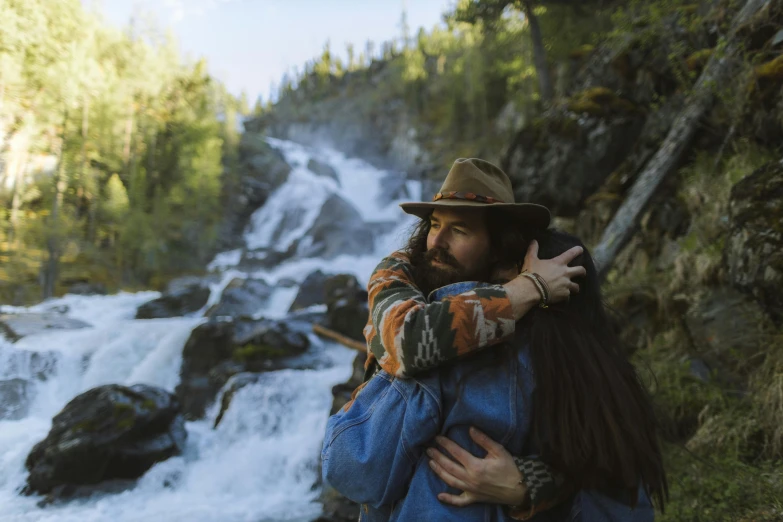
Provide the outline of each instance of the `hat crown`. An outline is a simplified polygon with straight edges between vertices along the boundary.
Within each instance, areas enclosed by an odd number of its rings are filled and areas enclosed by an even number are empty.
[[[453,192],[470,193],[491,198],[504,203],[515,203],[514,194],[510,179],[499,167],[487,161],[476,158],[459,158],[454,163],[447,176],[440,190],[441,193]]]

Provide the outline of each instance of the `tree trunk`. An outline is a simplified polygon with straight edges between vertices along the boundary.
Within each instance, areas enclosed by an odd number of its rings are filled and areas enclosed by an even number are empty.
[[[82,113],[82,121],[81,136],[82,140],[81,157],[81,166],[82,182],[85,188],[85,197],[87,200],[88,223],[87,232],[87,237],[89,241],[94,241],[96,234],[96,213],[98,202],[98,187],[93,178],[92,171],[89,167],[87,151],[89,128],[89,113],[90,101],[88,96],[85,96]]]
[[[132,138],[134,123],[134,115],[133,104],[131,104],[130,111],[125,127],[125,134],[123,152],[123,162],[127,172],[125,173],[129,175],[130,165],[130,159]]]
[[[754,16],[770,0],[747,0],[745,5],[733,20],[731,31],[726,38],[726,45],[722,54],[715,54],[710,60],[699,78],[690,95],[683,110],[675,121],[660,148],[642,171],[622,204],[605,230],[599,244],[594,251],[594,256],[599,267],[599,274],[603,279],[617,256],[631,238],[637,227],[640,219],[656,190],[678,163],[689,144],[701,119],[714,102],[716,86],[724,84],[730,72],[730,58],[738,52],[740,45],[736,37],[737,30]]]
[[[63,197],[67,184],[65,169],[64,153],[68,114],[68,110],[66,109],[63,120],[62,132],[58,154],[58,165],[55,180],[55,193],[49,225],[47,244],[48,258],[43,273],[42,289],[44,300],[54,295],[60,255],[59,220],[59,212],[63,202]]]
[[[19,214],[21,209],[22,201],[22,193],[24,189],[25,173],[29,156],[29,149],[25,148],[22,152],[17,164],[14,167],[13,177],[12,200],[10,216],[9,242],[15,247],[18,245],[18,236],[17,231]]]
[[[547,61],[541,30],[537,18],[534,13],[534,8],[530,0],[523,0],[524,10],[530,29],[533,47],[533,60],[539,82],[540,92],[542,100],[548,105],[554,98],[554,93],[552,81]]]

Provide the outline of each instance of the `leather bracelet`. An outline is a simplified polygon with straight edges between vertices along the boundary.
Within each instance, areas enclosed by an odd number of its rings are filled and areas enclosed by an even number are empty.
[[[539,279],[539,281],[543,286],[547,294],[547,301],[552,298],[551,297],[551,291],[549,286],[545,279],[537,273],[533,273],[533,275]]]
[[[548,293],[543,285],[542,285],[540,276],[536,277],[538,275],[533,273],[527,272],[522,272],[520,275],[529,279],[532,281],[539,292],[541,296],[541,300],[538,307],[544,308],[548,308],[548,303],[549,297]]]

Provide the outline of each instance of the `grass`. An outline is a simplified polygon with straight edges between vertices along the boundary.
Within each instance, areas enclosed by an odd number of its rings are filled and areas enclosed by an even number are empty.
[[[694,344],[683,319],[702,291],[729,286],[725,273],[723,251],[729,229],[728,204],[731,188],[740,180],[776,157],[772,152],[742,141],[729,144],[723,159],[707,153],[697,154],[692,162],[680,170],[677,197],[691,217],[687,233],[673,240],[678,252],[669,268],[659,266],[643,251],[632,254],[623,269],[614,271],[606,284],[605,293],[608,301],[615,309],[628,310],[631,303],[642,304],[647,322],[646,336],[636,336],[638,343],[633,358],[642,379],[649,388],[660,422],[670,486],[670,504],[657,519],[666,522],[762,522],[783,520],[783,329],[750,330],[738,349],[720,345],[725,374],[713,371],[708,377],[692,370],[690,362],[703,356]],[[643,227],[639,236],[660,234],[653,228]],[[757,353],[751,360],[747,354],[749,346]]]

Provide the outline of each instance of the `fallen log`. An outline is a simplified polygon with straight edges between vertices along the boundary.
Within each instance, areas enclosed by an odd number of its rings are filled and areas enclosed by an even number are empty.
[[[737,54],[741,46],[737,34],[738,30],[771,1],[769,0],[747,0],[744,6],[734,18],[729,32],[718,47],[724,49],[713,54],[699,78],[687,100],[684,108],[674,123],[659,149],[647,164],[630,190],[624,201],[606,228],[598,245],[593,252],[601,279],[605,276],[617,256],[633,235],[646,208],[661,183],[674,169],[693,138],[698,124],[715,100],[715,89],[726,81],[731,71],[730,59]]]
[[[368,350],[365,344],[318,324],[313,324],[313,332],[316,334],[334,341],[344,346],[358,351],[364,353]]]

